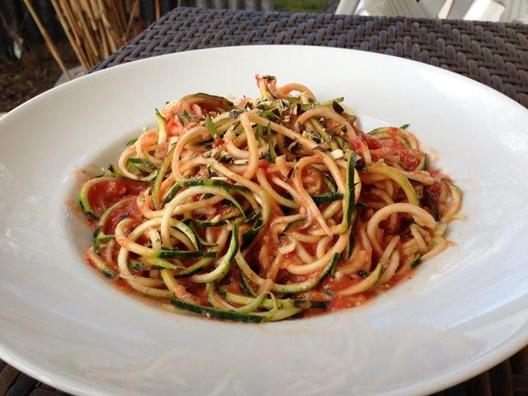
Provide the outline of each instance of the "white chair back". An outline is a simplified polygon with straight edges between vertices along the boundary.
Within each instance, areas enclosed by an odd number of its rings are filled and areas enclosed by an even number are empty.
[[[340,0],[335,13],[340,14],[372,16],[378,15],[383,16],[400,16],[416,18],[431,18],[435,19],[442,18],[487,21],[518,22],[528,23],[528,0],[414,0]]]
[[[503,0],[504,5],[505,9],[500,18],[500,22],[517,22],[528,23],[528,0]]]

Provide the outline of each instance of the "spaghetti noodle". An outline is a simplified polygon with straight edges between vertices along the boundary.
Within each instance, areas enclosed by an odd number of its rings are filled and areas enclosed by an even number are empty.
[[[261,97],[253,100],[245,97],[233,103],[226,98],[200,93],[186,96],[156,112],[157,127],[144,132],[127,146],[120,156],[117,170],[112,168],[83,184],[80,195],[81,206],[94,226],[93,246],[86,252],[86,260],[110,279],[140,294],[172,304],[175,308],[215,318],[249,322],[274,321],[356,306],[411,275],[417,265],[439,253],[449,245],[444,236],[450,221],[456,218],[462,202],[462,192],[439,170],[432,169],[416,138],[403,127],[382,127],[366,133],[361,130],[355,116],[341,105],[342,97],[320,104],[308,88],[300,84],[278,86],[275,77],[256,77]]]

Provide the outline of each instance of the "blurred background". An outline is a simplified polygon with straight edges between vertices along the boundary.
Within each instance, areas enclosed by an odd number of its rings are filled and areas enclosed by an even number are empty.
[[[418,18],[441,18],[528,23],[528,0],[281,0],[0,0],[0,112],[6,112],[34,96],[62,82],[85,73],[174,7],[189,6],[207,8],[215,8],[299,12],[325,12],[352,15],[404,16]]]

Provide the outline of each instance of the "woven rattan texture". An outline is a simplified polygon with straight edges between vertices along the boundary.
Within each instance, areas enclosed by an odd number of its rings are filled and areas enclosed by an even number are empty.
[[[200,48],[254,44],[299,44],[351,48],[388,54],[416,60],[445,68],[472,78],[496,89],[528,107],[528,26],[522,25],[477,22],[334,15],[330,14],[272,13],[184,8],[178,7],[95,68],[100,69],[138,59],[164,54]]]
[[[477,80],[502,92],[528,107],[528,27],[522,25],[500,24],[476,22],[421,20],[398,18],[370,18],[351,16],[336,16],[329,14],[299,14],[209,10],[178,7],[95,68],[99,70],[115,65],[152,56],[200,48],[253,44],[301,44],[352,48],[389,54],[420,61],[445,68]],[[528,347],[514,356],[479,376],[439,393],[444,396],[467,396],[505,395],[528,396]],[[42,384],[0,361],[0,396],[57,396],[66,394]]]

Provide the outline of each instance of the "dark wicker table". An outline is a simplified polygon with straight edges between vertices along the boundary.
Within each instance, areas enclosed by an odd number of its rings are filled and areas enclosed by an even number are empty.
[[[358,49],[383,53],[421,61],[459,73],[486,84],[528,107],[528,25],[523,25],[454,21],[376,17],[337,16],[329,14],[307,14],[273,13],[177,8],[165,16],[94,69],[99,70],[119,64],[147,57],[199,48],[255,44],[293,44],[327,46]],[[472,379],[439,393],[445,395],[528,395],[528,347],[488,371]],[[40,396],[64,394],[40,383],[0,361],[0,396],[7,395],[12,396],[29,395]]]

